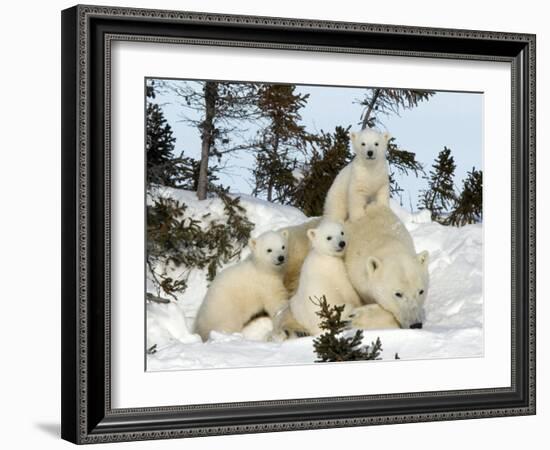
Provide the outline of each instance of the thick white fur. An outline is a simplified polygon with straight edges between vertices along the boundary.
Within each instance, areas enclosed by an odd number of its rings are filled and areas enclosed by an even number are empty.
[[[377,203],[385,205],[389,205],[389,178],[386,157],[387,146],[391,136],[387,133],[380,133],[372,129],[367,129],[350,133],[351,143],[356,156],[336,177],[327,194],[324,207],[324,216],[331,220],[342,222],[347,221],[356,221],[362,217],[368,204]]]
[[[352,284],[360,296],[363,303],[376,303],[391,313],[403,328],[408,328],[414,324],[422,323],[424,315],[423,305],[428,293],[429,282],[428,267],[428,251],[416,253],[412,238],[403,224],[388,206],[373,204],[367,208],[364,216],[359,220],[348,224],[349,246],[345,259],[347,270]]]
[[[300,276],[298,289],[295,295],[290,299],[290,308],[292,315],[298,323],[302,325],[309,334],[314,335],[321,333],[319,325],[320,319],[316,313],[320,308],[316,302],[324,295],[329,305],[346,305],[348,310],[344,310],[344,316],[350,313],[353,308],[360,305],[359,297],[352,286],[347,274],[343,259],[345,251],[346,239],[344,229],[341,224],[330,221],[323,221],[317,228],[308,230],[307,234],[312,247],[303,264]]]
[[[353,328],[368,330],[375,329],[389,329],[400,328],[399,324],[391,313],[387,311],[377,304],[366,304],[368,305],[363,305],[356,308],[348,315],[347,319],[350,320],[351,326]]]
[[[290,297],[294,294],[298,287],[300,273],[303,262],[311,248],[311,244],[306,234],[308,229],[317,227],[323,218],[313,218],[299,225],[284,228],[278,231],[285,231],[288,235],[288,260],[284,270],[284,283]]]
[[[245,324],[255,315],[265,310],[271,318],[288,303],[288,293],[283,283],[284,267],[287,261],[288,249],[288,231],[264,233],[256,239],[251,239],[249,243],[251,254],[243,261],[220,272],[213,281],[199,310],[195,324],[195,330],[203,340],[207,340],[211,330],[225,332],[241,332]]]

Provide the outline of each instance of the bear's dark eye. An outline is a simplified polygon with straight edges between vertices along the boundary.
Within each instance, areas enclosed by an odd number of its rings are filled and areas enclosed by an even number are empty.
[[[396,292],[395,295],[396,297],[401,298],[402,298],[403,294],[400,292]]]
[[[423,295],[424,294],[424,290],[420,290],[419,293],[419,295]]]
[[[343,230],[341,233],[342,237],[344,234]]]
[[[272,249],[267,249],[267,252],[270,253],[272,252]]]
[[[332,238],[331,236],[328,236],[327,239],[328,240],[330,241]]]
[[[374,145],[378,147],[379,145],[378,141],[377,143],[376,141]]]
[[[282,250],[286,249],[285,248],[285,246],[282,246]]]
[[[366,145],[365,142],[362,142],[361,145],[364,146]]]

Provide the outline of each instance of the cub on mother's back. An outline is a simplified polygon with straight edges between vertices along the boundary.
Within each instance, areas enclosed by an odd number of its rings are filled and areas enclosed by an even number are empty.
[[[373,202],[385,205],[389,205],[389,178],[386,157],[386,153],[390,137],[389,133],[380,133],[372,129],[365,129],[359,132],[351,132],[350,136],[352,147],[355,153],[355,157],[336,177],[327,194],[324,206],[324,216],[328,219],[341,222],[358,220],[362,217],[368,204]]]

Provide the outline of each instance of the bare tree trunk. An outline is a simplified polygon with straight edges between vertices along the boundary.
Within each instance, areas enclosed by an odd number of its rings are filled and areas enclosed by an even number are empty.
[[[273,185],[271,178],[268,183],[267,192],[267,201],[270,202],[272,201],[272,197]]]
[[[216,101],[218,93],[217,88],[217,83],[213,82],[206,82],[204,88],[205,110],[205,118],[201,126],[202,130],[201,137],[201,157],[199,169],[199,173],[197,187],[197,197],[200,201],[206,199],[208,183],[208,169],[210,150],[213,141],[214,127],[213,123],[215,115],[215,111]]]
[[[380,94],[381,89],[379,88],[374,90],[374,93],[371,102],[370,102],[363,118],[361,130],[367,128],[369,119],[373,109]]]
[[[272,148],[270,158],[271,164],[278,156],[279,136],[276,134],[273,140]],[[267,176],[269,177],[267,192],[267,199],[270,203],[273,198],[274,178],[275,174],[271,173]]]

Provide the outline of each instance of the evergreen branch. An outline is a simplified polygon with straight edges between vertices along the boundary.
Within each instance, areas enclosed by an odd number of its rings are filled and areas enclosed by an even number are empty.
[[[342,335],[343,331],[348,327],[348,323],[342,320],[342,315],[345,305],[329,305],[324,295],[323,297],[309,300],[320,308],[316,313],[320,318],[320,328],[326,331],[313,341],[314,349],[319,359],[315,362],[335,362],[344,361],[379,360],[382,350],[382,345],[379,338],[369,346],[361,347],[363,339],[363,330],[356,330],[352,337]]]

